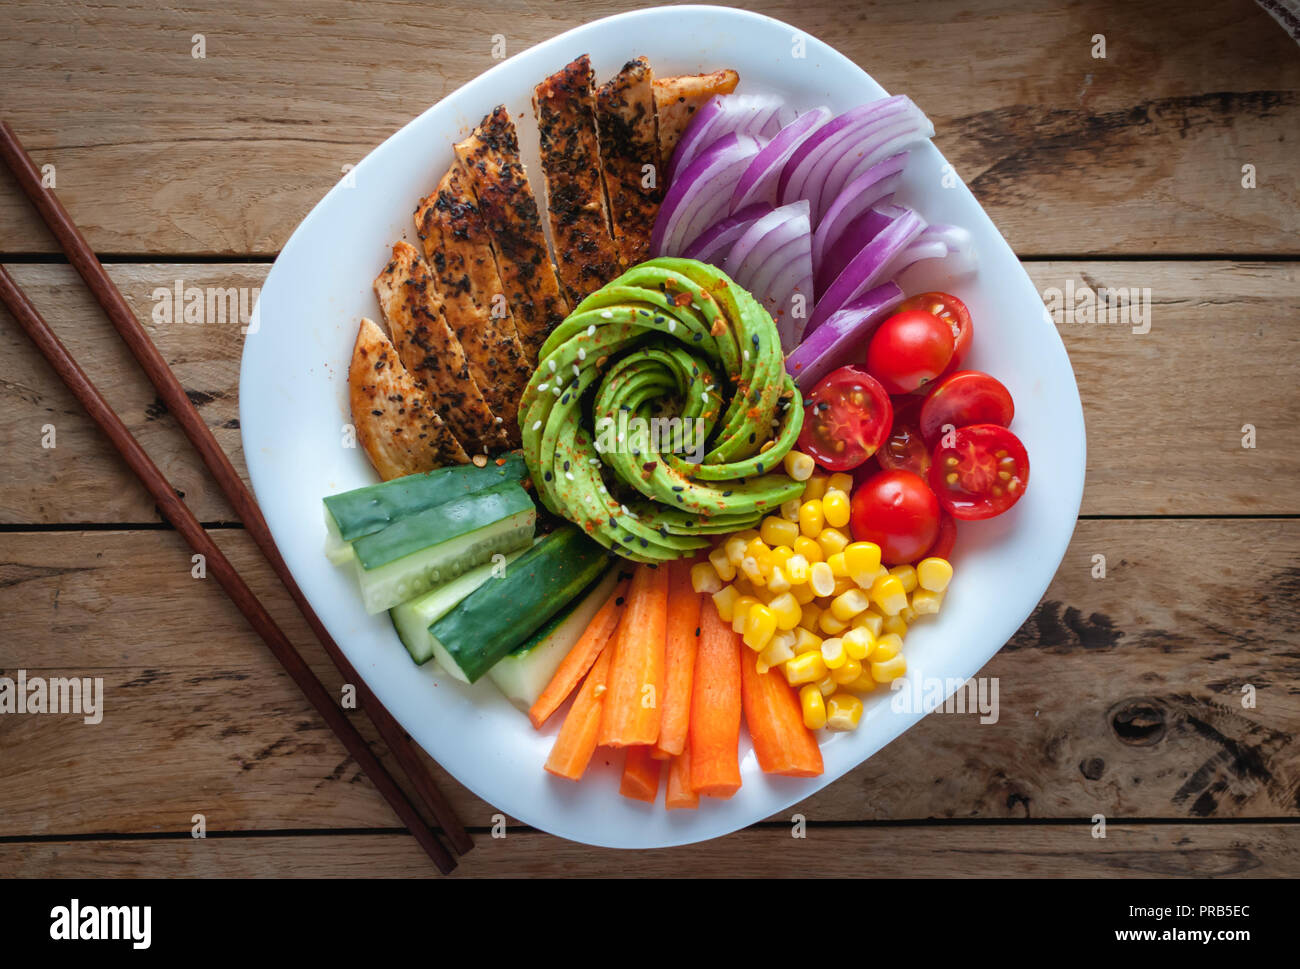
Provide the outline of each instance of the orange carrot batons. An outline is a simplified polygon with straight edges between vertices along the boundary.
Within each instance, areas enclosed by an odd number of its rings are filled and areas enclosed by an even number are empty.
[[[665,804],[667,810],[699,808],[699,796],[690,786],[690,749],[688,744],[681,755],[675,757],[670,761],[666,789]]]
[[[691,788],[698,794],[722,798],[730,798],[741,786],[738,758],[738,744],[742,712],[741,679],[742,644],[740,636],[718,616],[716,605],[710,600],[703,603],[701,614],[701,632],[697,651],[689,730]]]
[[[764,772],[797,777],[817,776],[823,773],[823,761],[816,738],[805,725],[799,700],[785,676],[775,669],[762,673],[757,670],[758,653],[745,649],[742,661],[742,693],[744,714],[759,765]]]
[[[668,604],[668,569],[640,563],[636,568],[628,591],[627,602],[615,639],[608,679],[608,686],[598,736],[598,745],[616,747],[654,744],[658,740],[664,687],[665,642]]]
[[[577,781],[582,777],[595,750],[606,690],[606,683],[611,654],[609,649],[603,649],[591,669],[566,716],[544,769],[555,775]]]
[[[651,748],[646,745],[626,747],[626,758],[619,790],[623,796],[651,803],[657,798],[662,762],[651,757]]]
[[[628,587],[628,582],[620,582],[561,663],[547,686],[529,711],[529,718],[535,728],[540,729],[545,722],[564,702],[586,675],[614,633],[621,615]]]
[[[657,759],[680,755],[686,746],[688,732],[702,599],[693,589],[690,574],[692,560],[680,559],[670,563],[665,658],[665,682],[659,738],[653,753]]]

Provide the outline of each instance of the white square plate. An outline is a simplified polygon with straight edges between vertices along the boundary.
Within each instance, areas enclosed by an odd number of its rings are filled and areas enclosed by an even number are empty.
[[[348,421],[346,369],[360,317],[381,318],[370,284],[388,258],[392,242],[404,238],[418,246],[410,214],[453,160],[452,145],[499,102],[515,116],[535,191],[541,187],[530,101],[533,85],[584,52],[590,54],[598,79],[605,80],[635,55],[646,54],[658,74],[695,73],[729,67],[740,72],[740,92],[781,94],[800,110],[824,103],[836,112],[888,95],[868,74],[829,46],[779,21],[739,10],[697,6],[648,9],[586,24],[502,62],[424,112],[367,156],[353,171],[355,185],[337,184],[300,225],[281,252],[260,294],[257,330],[247,336],[241,368],[240,415],[245,458],[257,497],[286,562],[327,627],[374,692],[415,740],[457,779],[493,806],[537,828],[580,842],[626,848],[661,847],[717,837],[774,815],[840,777],[919,721],[923,710],[896,711],[883,689],[869,699],[858,731],[823,737],[824,776],[805,780],[766,776],[759,769],[747,737],[741,736],[742,789],[728,801],[703,800],[698,811],[668,811],[619,796],[615,769],[600,752],[581,784],[553,778],[541,769],[559,725],[559,715],[539,734],[487,679],[470,688],[428,666],[415,668],[385,615],[367,616],[350,570],[332,567],[323,554],[322,497],[376,481],[362,450],[342,446]],[[1010,389],[1016,404],[1015,429],[1031,456],[1031,484],[1013,511],[987,522],[962,523],[955,559],[956,576],[939,617],[918,623],[907,637],[908,676],[965,679],[974,675],[1015,632],[1041,598],[1067,548],[1081,499],[1086,458],[1081,403],[1065,349],[1033,285],[1004,239],[964,185],[944,186],[945,159],[929,144],[913,152],[898,199],[932,221],[963,226],[972,233],[979,267],[973,275],[954,278],[939,264],[914,268],[906,292],[951,288],[971,309],[976,334],[968,366],[989,371]],[[794,56],[802,38],[805,57]]]

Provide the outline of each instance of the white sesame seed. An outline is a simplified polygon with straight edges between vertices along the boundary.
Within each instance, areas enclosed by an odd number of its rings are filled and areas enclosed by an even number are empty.
[[[552,390],[555,396],[557,397],[561,396],[562,390],[563,389],[561,385],[556,385]]]
[[[579,361],[585,361],[586,357],[586,353],[585,348],[579,348],[577,354]]]
[[[747,362],[750,358],[750,352],[747,348],[743,352],[743,359]]]
[[[575,377],[581,378],[581,371],[577,364],[574,364],[572,367]]]
[[[594,324],[588,326],[587,335],[590,336],[595,336],[596,328]]]
[[[575,481],[573,474],[570,472],[566,472],[564,477],[570,481]]]
[[[538,392],[546,392],[549,388],[549,384],[543,381],[538,387]]]
[[[539,430],[542,426],[542,420],[536,420],[532,428],[535,431]]]
[[[605,310],[600,313],[601,317],[605,319],[613,319],[613,313],[609,310]]]
[[[548,362],[551,372],[556,372],[557,368],[557,364],[554,359],[550,359]]]
[[[675,332],[677,322],[675,318],[670,317],[668,321],[668,328],[670,333]]]
[[[703,402],[707,404],[709,400],[709,396],[707,391],[701,391],[701,395]]]

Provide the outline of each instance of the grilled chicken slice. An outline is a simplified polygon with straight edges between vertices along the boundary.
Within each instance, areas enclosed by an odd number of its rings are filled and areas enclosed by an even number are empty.
[[[374,288],[402,363],[419,384],[465,449],[471,453],[482,453],[506,447],[508,442],[503,420],[493,414],[469,368],[464,349],[446,321],[434,279],[417,251],[404,241],[393,245],[392,258],[375,280]]]
[[[443,305],[444,317],[463,347],[471,373],[494,415],[502,417],[511,448],[521,444],[516,412],[531,373],[504,295],[491,243],[460,163],[456,161],[442,178],[433,194],[422,200],[415,213],[415,223]]]
[[[618,275],[619,266],[610,224],[596,123],[596,105],[593,74],[588,55],[584,54],[534,88],[533,107],[539,128],[541,158],[551,230],[558,271],[571,306]]]
[[[647,59],[643,56],[628,62],[616,76],[600,88],[597,97],[597,121],[605,183],[608,195],[612,228],[621,270],[640,263],[649,257],[649,241],[662,196],[660,158],[653,91],[653,71]]]
[[[528,365],[536,365],[537,352],[551,330],[567,316],[568,305],[551,262],[538,209],[520,155],[516,130],[503,104],[486,117],[468,138],[454,146],[473,190],[481,214],[491,236],[498,270]]]
[[[653,79],[653,88],[656,111],[659,147],[662,163],[666,167],[680,139],[696,110],[714,96],[733,93],[740,78],[735,70],[726,69],[707,74]]]
[[[378,325],[368,319],[362,319],[348,372],[350,406],[358,440],[381,478],[385,481],[413,473],[425,472],[448,464],[469,462],[467,454],[433,408],[427,396],[403,366],[393,345]]]

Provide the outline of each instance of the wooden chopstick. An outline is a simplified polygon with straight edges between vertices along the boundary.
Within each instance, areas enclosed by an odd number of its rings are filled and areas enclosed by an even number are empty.
[[[0,120],[0,155],[91,291],[199,455],[346,682],[356,685],[359,702],[457,852],[463,854],[473,847],[472,840],[422,762],[405,732],[367,686],[323,625],[298,586],[283,559],[256,502],[192,402],[59,200],[42,185],[38,170],[8,123]]]
[[[4,267],[0,265],[0,298],[74,395],[107,436],[154,499],[163,514],[195,551],[205,556],[207,568],[317,710],[444,874],[455,868],[456,863],[378,759],[263,606],[115,412],[111,408]]]

